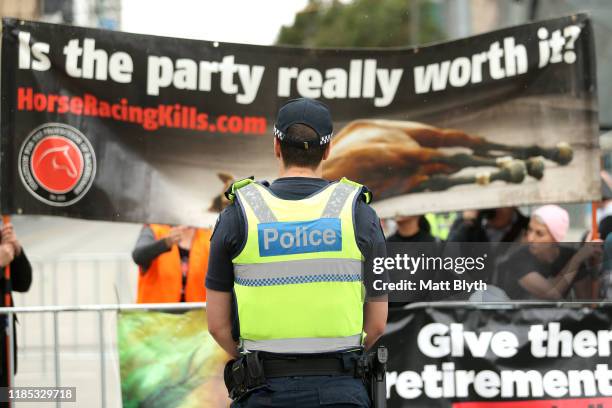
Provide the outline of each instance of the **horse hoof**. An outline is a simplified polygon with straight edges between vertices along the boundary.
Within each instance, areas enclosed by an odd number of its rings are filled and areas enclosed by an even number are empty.
[[[526,160],[527,174],[539,180],[543,179],[544,171],[544,162],[542,158],[538,157],[533,157]]]
[[[507,170],[508,177],[507,181],[514,183],[522,183],[527,173],[526,166],[522,161],[518,160],[514,160],[514,161],[508,164],[505,168],[506,172]]]
[[[511,164],[514,159],[510,156],[504,156],[496,158],[496,163],[499,168],[504,168]]]
[[[475,176],[476,185],[477,184],[483,186],[490,184],[490,176],[491,176],[489,172],[478,172]]]
[[[556,147],[556,152],[555,152],[553,160],[561,165],[565,165],[572,161],[573,155],[573,151],[570,145],[566,142],[560,142]]]

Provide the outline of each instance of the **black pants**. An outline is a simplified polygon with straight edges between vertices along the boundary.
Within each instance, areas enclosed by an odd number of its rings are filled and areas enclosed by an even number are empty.
[[[262,407],[273,408],[284,408],[288,407],[303,408],[333,407],[338,408],[344,407],[349,408],[369,408],[371,404],[365,387],[361,380],[350,376],[305,376],[303,377],[282,377],[269,379],[263,387],[254,391],[243,399],[232,403],[231,408],[258,408]]]
[[[6,329],[5,331],[4,325],[1,325],[2,330],[0,330],[0,387],[0,408],[8,408],[8,402],[1,402],[7,400],[7,392],[6,387],[8,387],[8,368],[7,366],[8,350],[6,346],[7,342]],[[16,333],[15,321],[14,319],[13,332],[14,356],[13,363],[14,373],[16,373],[17,367],[17,363],[16,352],[17,352],[15,339]]]

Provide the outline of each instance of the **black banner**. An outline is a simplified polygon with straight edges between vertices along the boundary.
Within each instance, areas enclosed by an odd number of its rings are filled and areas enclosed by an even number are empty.
[[[612,309],[610,304],[594,308],[586,305],[582,308],[559,308],[554,306],[514,308],[510,306],[481,305],[477,308],[468,304],[451,307],[426,307],[413,310],[391,309],[386,333],[381,342],[389,348],[390,361],[387,370],[387,389],[390,407],[515,408],[554,408],[606,407],[612,405],[612,367],[610,367],[612,342]]]
[[[331,157],[324,165],[324,176],[333,180],[344,175],[369,186],[377,200],[375,206],[381,216],[549,202],[586,201],[599,195],[597,132],[598,128],[592,27],[584,14],[510,28],[456,41],[415,49],[357,49],[331,50],[252,46],[149,36],[7,19],[3,20],[2,53],[1,208],[4,213],[47,214],[106,220],[202,225],[211,224],[225,203],[221,194],[232,180],[252,175],[259,179],[274,179],[277,167],[272,152],[272,127],[277,108],[288,99],[301,96],[320,99],[330,105],[336,125]]]

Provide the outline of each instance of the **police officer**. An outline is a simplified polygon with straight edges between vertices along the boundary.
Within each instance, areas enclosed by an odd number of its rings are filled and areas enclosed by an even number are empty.
[[[234,183],[226,194],[232,202],[220,215],[211,240],[208,275],[206,279],[209,332],[223,349],[238,361],[226,366],[226,374],[234,384],[234,406],[249,407],[267,406],[282,407],[354,406],[369,407],[370,402],[362,380],[355,374],[357,358],[361,350],[370,348],[383,333],[387,317],[387,294],[370,291],[367,274],[363,274],[363,263],[384,245],[384,237],[378,217],[368,205],[371,196],[367,188],[347,179],[331,182],[322,179],[322,162],[329,156],[333,127],[328,107],[319,101],[301,98],[289,101],[279,110],[274,130],[274,154],[280,166],[280,177],[269,185],[246,179]],[[236,309],[239,326],[239,342],[232,334],[232,308]],[[367,291],[364,305],[364,284]]]

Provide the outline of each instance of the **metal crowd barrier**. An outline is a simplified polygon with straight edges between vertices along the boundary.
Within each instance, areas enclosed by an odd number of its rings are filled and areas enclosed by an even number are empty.
[[[137,269],[128,253],[80,253],[82,254],[64,255],[48,259],[29,257],[33,271],[32,287],[25,293],[13,292],[13,297],[17,306],[36,305],[40,306],[66,304],[76,305],[83,304],[129,303],[135,302]],[[19,321],[20,336],[18,336],[19,348],[27,353],[30,347],[39,347],[44,358],[47,339],[47,329],[42,318],[37,323],[34,319],[24,318]],[[72,346],[77,350],[79,346],[77,316],[72,319],[70,332],[73,336]],[[28,337],[29,330],[40,333],[40,338]],[[41,362],[46,371],[46,361],[43,357]],[[40,343],[30,344],[31,338]]]
[[[53,317],[53,336],[54,384],[56,388],[63,386],[72,386],[68,384],[62,384],[61,374],[58,314],[72,312],[96,312],[98,316],[98,342],[101,406],[105,408],[108,404],[107,398],[105,334],[104,321],[104,313],[110,312],[129,311],[184,311],[205,308],[206,302],[194,302],[192,303],[137,304],[78,305],[74,306],[34,306],[26,307],[0,308],[0,314],[7,315],[9,323],[7,327],[9,340],[9,378],[10,384],[14,384],[14,376],[13,357],[15,352],[13,342],[13,318],[14,314],[23,315],[39,313],[46,314],[50,313]],[[56,401],[56,407],[62,407],[61,401]],[[13,407],[18,404],[12,403]]]

